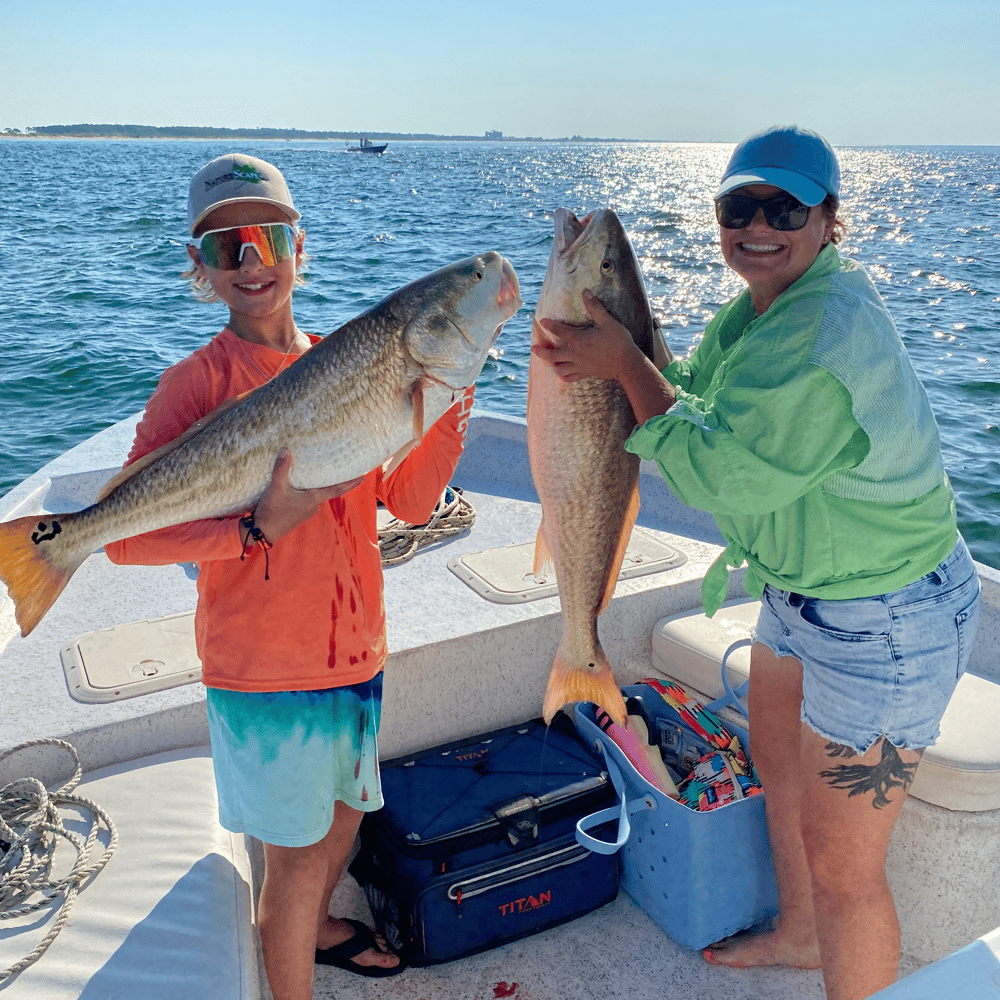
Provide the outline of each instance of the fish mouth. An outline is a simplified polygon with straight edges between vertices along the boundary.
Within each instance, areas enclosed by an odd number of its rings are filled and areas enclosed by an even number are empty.
[[[576,254],[589,240],[596,226],[604,216],[605,209],[598,209],[590,212],[581,219],[568,210],[561,208],[556,211],[555,226],[558,253],[561,258],[568,258]]]
[[[503,257],[502,264],[500,289],[497,300],[498,306],[502,312],[512,315],[522,304],[518,280],[513,268],[507,259]]]

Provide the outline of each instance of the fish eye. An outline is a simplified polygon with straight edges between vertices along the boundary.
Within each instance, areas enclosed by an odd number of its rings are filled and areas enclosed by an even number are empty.
[[[612,259],[604,259],[601,264],[601,269],[603,273],[607,274],[611,273],[614,269],[614,265]]]
[[[474,277],[476,281],[481,281],[483,277],[483,272],[477,269],[474,273]]]

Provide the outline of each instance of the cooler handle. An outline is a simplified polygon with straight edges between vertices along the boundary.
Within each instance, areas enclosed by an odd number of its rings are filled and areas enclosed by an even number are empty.
[[[582,817],[577,823],[575,835],[579,845],[593,852],[604,855],[613,854],[622,848],[628,840],[630,835],[629,815],[642,810],[655,810],[657,806],[651,794],[627,802],[622,775],[618,766],[601,744],[601,746],[608,772],[619,798],[619,804]],[[617,840],[612,843],[593,837],[585,831],[610,821],[618,817]]]

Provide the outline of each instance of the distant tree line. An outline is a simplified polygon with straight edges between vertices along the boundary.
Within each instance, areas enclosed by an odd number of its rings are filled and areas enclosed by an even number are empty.
[[[425,133],[365,132],[355,131],[315,131],[271,128],[233,129],[216,127],[127,125],[117,124],[75,124],[61,125],[33,126],[22,133],[15,129],[3,129],[1,134],[91,138],[256,139],[332,140],[359,141],[363,136],[374,140],[443,140],[468,141],[501,138],[502,132],[487,132],[483,135],[445,135]],[[505,136],[504,141],[585,141],[589,142],[621,140],[587,139],[574,135],[571,140],[547,140],[541,137],[521,137]]]
[[[128,125],[116,124],[75,124],[67,125],[33,126],[31,131],[37,135],[48,135],[125,138],[245,138],[268,139],[359,139],[363,136],[385,138],[436,138],[422,135],[402,136],[398,134],[350,131],[310,131],[297,129],[257,128],[234,129],[217,127]]]

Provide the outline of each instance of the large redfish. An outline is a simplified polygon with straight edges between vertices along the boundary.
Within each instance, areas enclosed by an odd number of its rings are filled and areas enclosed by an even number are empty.
[[[619,725],[624,725],[627,710],[598,636],[597,619],[612,597],[638,508],[639,459],[623,448],[636,423],[628,398],[618,381],[591,378],[571,383],[563,382],[546,363],[533,356],[530,362],[527,416],[530,468],[543,510],[536,546],[535,573],[550,560],[554,564],[561,606],[563,634],[550,675],[542,713],[548,723],[566,702],[587,701],[601,705]],[[554,242],[535,314],[532,339],[537,344],[545,337],[537,321],[549,318],[577,325],[593,325],[580,297],[585,288],[592,291],[611,314],[629,330],[637,344],[652,360],[656,328],[635,251],[616,214],[604,208],[581,220],[562,207],[556,211]]]
[[[269,482],[276,456],[285,447],[294,455],[290,484],[302,489],[345,483],[406,452],[476,379],[503,325],[520,305],[519,285],[512,267],[502,256],[491,251],[454,263],[401,288],[318,343],[272,381],[221,406],[172,443],[130,465],[107,485],[95,504],[77,513],[43,514],[0,523],[0,579],[8,588],[22,636],[30,633],[89,554],[106,543],[179,523],[251,510]]]

